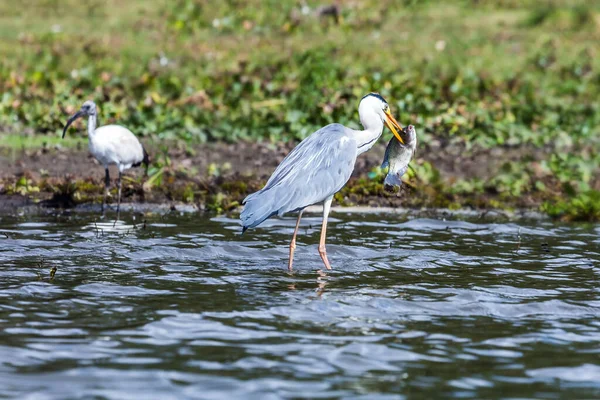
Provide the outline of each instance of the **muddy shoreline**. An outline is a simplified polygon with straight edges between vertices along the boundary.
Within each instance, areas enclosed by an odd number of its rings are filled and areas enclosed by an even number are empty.
[[[517,196],[488,189],[482,192],[460,193],[454,191],[453,186],[456,182],[476,179],[484,182],[493,178],[506,164],[527,162],[534,166],[549,156],[550,150],[528,147],[485,149],[466,149],[458,145],[436,142],[419,148],[414,162],[420,165],[427,163],[435,168],[436,181],[424,179],[416,175],[401,189],[392,193],[385,191],[382,184],[383,178],[374,172],[382,160],[386,142],[382,140],[369,152],[359,157],[353,176],[345,188],[337,195],[334,204],[341,207],[360,206],[395,209],[427,209],[472,210],[479,213],[494,209],[509,212],[516,210],[538,211],[542,203],[560,194],[560,186],[548,176],[533,177],[545,183],[546,191],[522,193]],[[291,149],[295,143],[239,143],[232,144],[218,143],[193,146],[159,144],[148,146],[152,162],[147,178],[142,168],[127,171],[123,183],[123,203],[163,205],[160,208],[182,205],[198,211],[235,212],[246,195],[261,188],[273,170]],[[21,207],[31,207],[68,209],[88,205],[98,205],[102,200],[104,170],[88,152],[86,142],[82,141],[76,148],[43,148],[31,150],[0,149],[0,211],[6,213]],[[112,193],[116,194],[115,181],[117,169],[111,166]],[[114,194],[109,203],[117,202]]]

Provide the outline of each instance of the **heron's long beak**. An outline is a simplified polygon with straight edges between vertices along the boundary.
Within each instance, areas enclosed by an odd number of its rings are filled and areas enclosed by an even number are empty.
[[[401,144],[405,144],[402,138],[398,132],[402,130],[402,128],[395,118],[394,118],[389,110],[385,112],[385,124],[399,141],[400,141]]]
[[[85,114],[84,113],[82,110],[79,111],[69,118],[65,126],[63,131],[62,138],[64,139],[66,132],[68,128],[75,120]]]

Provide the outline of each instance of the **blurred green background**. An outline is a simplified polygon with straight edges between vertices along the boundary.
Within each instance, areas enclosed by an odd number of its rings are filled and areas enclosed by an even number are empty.
[[[303,1],[113,0],[6,0],[0,3],[0,131],[5,145],[24,135],[44,135],[49,141],[59,137],[66,116],[88,98],[99,104],[101,123],[117,122],[156,142],[173,139],[193,143],[209,141],[300,140],[327,123],[338,122],[358,127],[357,103],[364,94],[377,90],[387,99],[400,123],[417,125],[422,151],[457,146],[465,153],[474,148],[501,148],[507,152],[526,149],[518,161],[505,166],[492,185],[514,197],[533,191],[549,192],[555,197],[543,207],[551,214],[563,215],[575,200],[582,202],[584,218],[600,218],[600,200],[597,174],[600,163],[600,60],[600,1],[578,0],[417,1],[413,0]],[[487,182],[461,181],[451,190],[468,192],[485,191]],[[533,167],[525,155],[540,150],[544,160]],[[530,178],[539,173],[556,183],[551,192],[547,180]],[[72,130],[71,135],[85,135],[84,130]]]

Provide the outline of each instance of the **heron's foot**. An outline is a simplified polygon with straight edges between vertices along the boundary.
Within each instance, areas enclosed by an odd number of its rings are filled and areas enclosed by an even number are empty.
[[[331,270],[332,269],[327,257],[326,250],[324,245],[320,245],[318,249],[319,253],[324,264],[327,270]]]
[[[292,272],[293,268],[293,261],[294,253],[296,248],[296,244],[295,240],[291,240],[293,241],[290,244],[289,256],[288,267],[288,271],[291,272]]]

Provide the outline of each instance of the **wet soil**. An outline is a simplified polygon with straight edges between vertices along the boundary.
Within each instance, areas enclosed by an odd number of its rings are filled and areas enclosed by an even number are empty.
[[[221,165],[230,162],[232,171],[245,175],[251,175],[257,177],[267,177],[296,144],[292,142],[278,144],[237,142],[229,144],[225,143],[206,144],[189,147],[180,145],[166,149],[167,154],[175,167],[194,168],[204,172],[211,164]],[[487,178],[494,175],[504,163],[525,160],[538,161],[546,158],[551,151],[532,147],[506,147],[491,149],[477,149],[467,150],[462,146],[457,145],[449,146],[437,142],[432,145],[419,148],[415,161],[426,161],[431,163],[439,170],[441,175],[449,179]],[[103,169],[87,150],[87,145],[83,144],[75,149],[45,148],[33,150],[12,150],[0,148],[0,178],[29,174],[34,178],[40,178],[44,172],[49,177],[60,177],[69,174],[82,178],[90,178],[99,179],[104,177]],[[360,156],[357,161],[354,176],[358,176],[381,164],[387,142],[381,141],[368,152]],[[154,162],[165,151],[164,146],[152,146],[149,151]]]
[[[260,188],[275,168],[296,143],[250,143],[240,142],[232,144],[220,143],[191,146],[162,144],[147,146],[153,163],[163,167],[162,177],[151,185],[145,183],[148,179],[140,168],[127,171],[123,186],[123,198],[124,202],[187,203],[195,205],[200,209],[213,209],[224,211],[236,208],[246,195]],[[395,207],[450,207],[485,208],[502,206],[524,208],[535,208],[549,197],[549,192],[510,197],[489,190],[484,193],[455,195],[449,188],[458,180],[478,178],[485,181],[495,176],[505,163],[525,161],[533,165],[550,156],[550,150],[528,147],[465,150],[463,146],[438,143],[419,147],[414,163],[430,162],[440,174],[439,183],[422,185],[418,179],[393,193],[385,191],[378,179],[368,179],[366,175],[381,163],[386,144],[383,140],[358,158],[353,176],[347,186],[336,198],[338,204]],[[34,202],[43,206],[68,208],[78,204],[102,201],[104,168],[89,154],[86,143],[82,142],[78,148],[45,148],[30,150],[0,149],[0,209],[9,209]],[[117,170],[113,165],[110,170],[113,181],[112,193],[117,194],[114,186]],[[555,182],[547,181],[546,186],[552,188]],[[108,202],[117,201],[114,195]]]

